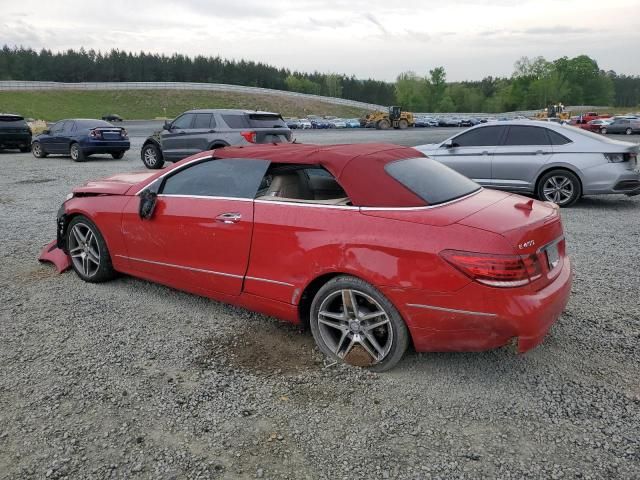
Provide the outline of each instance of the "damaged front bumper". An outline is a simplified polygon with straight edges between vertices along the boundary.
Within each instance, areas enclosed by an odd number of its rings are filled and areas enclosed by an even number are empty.
[[[69,269],[71,265],[71,260],[66,250],[65,237],[67,222],[64,204],[62,204],[57,213],[56,224],[56,239],[48,243],[43,249],[38,259],[41,262],[48,262],[53,263],[59,274]]]

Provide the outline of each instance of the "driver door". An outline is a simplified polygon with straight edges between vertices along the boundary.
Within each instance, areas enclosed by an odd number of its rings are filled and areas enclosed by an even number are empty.
[[[176,162],[190,155],[190,151],[188,147],[189,141],[189,137],[188,133],[193,123],[195,116],[193,113],[185,113],[174,120],[170,125],[169,130],[163,130],[161,135],[163,156],[166,160]]]
[[[155,211],[150,219],[141,219],[138,212],[140,197],[135,195],[127,205],[123,213],[122,229],[127,249],[127,259],[133,274],[180,289],[203,295],[215,296],[219,294],[240,295],[248,263],[253,229],[253,200],[263,177],[269,165],[269,161],[250,159],[209,159],[190,164],[157,180],[152,187],[158,189]]]

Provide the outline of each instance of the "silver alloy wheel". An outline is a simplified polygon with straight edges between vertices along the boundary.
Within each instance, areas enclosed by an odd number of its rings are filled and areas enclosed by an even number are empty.
[[[32,145],[32,150],[34,154],[36,157],[40,157],[40,156],[42,152],[41,146],[38,141]]]
[[[627,128],[625,132],[627,134],[625,135],[630,135],[632,134],[632,130],[631,128]]]
[[[338,357],[350,363],[348,357],[352,353],[355,346],[360,346],[370,358],[368,366],[381,362],[390,352],[393,342],[393,329],[389,316],[377,301],[370,296],[360,291],[351,289],[343,289],[335,292],[326,297],[319,308],[318,317],[318,326],[321,337],[326,346]]]
[[[89,226],[83,223],[79,222],[72,227],[68,240],[68,249],[73,263],[77,270],[81,272],[87,277],[93,277],[99,269],[100,265],[100,252],[97,237]]]
[[[157,157],[156,153],[155,148],[151,147],[147,147],[144,151],[144,159],[146,164],[151,166],[155,165],[157,161]]]
[[[543,186],[543,194],[546,200],[553,202],[559,205],[562,205],[568,202],[573,197],[574,191],[574,186],[570,179],[564,176],[552,176],[546,180]]]
[[[70,155],[71,157],[74,161],[78,159],[79,155],[79,149],[78,145],[74,143],[75,144],[71,145],[70,151]]]

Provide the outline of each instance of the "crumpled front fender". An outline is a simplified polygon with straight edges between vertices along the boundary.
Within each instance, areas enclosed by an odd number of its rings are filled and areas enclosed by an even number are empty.
[[[62,273],[71,267],[71,261],[69,256],[61,249],[57,245],[57,240],[53,240],[45,246],[38,258],[39,262],[49,262],[53,264],[58,272],[58,273]]]

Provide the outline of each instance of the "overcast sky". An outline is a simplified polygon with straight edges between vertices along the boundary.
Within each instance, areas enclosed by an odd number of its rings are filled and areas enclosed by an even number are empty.
[[[394,80],[398,73],[409,69],[425,75],[434,66],[444,65],[449,80],[474,80],[489,75],[500,76],[511,75],[515,61],[522,56],[543,56],[548,59],[585,53],[596,59],[601,68],[627,74],[640,74],[640,0],[327,0],[323,1],[301,0],[179,0],[114,0],[93,2],[85,0],[44,1],[30,0],[13,1],[1,0],[0,43],[58,50],[83,47],[104,50],[115,48],[136,51],[213,55],[238,59],[242,58],[299,70],[353,74],[360,78]]]

